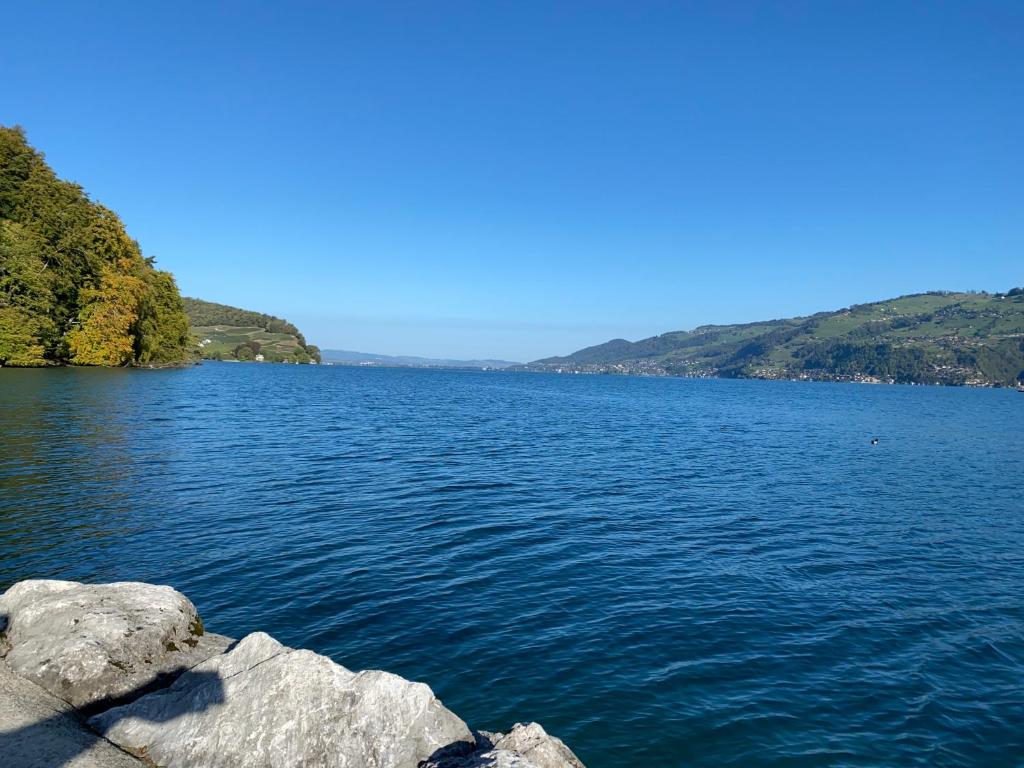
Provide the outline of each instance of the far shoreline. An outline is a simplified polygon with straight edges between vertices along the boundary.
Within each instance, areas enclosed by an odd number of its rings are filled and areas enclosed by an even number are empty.
[[[1024,393],[1024,387],[1000,383],[959,383],[886,381],[868,378],[848,378],[729,376],[621,372],[615,371],[541,370],[524,367],[507,367],[499,368],[389,364],[385,363],[354,363],[339,361],[308,362],[200,359],[181,363],[154,365],[93,366],[55,363],[41,366],[0,366],[0,372],[7,370],[28,371],[77,370],[108,371],[153,371],[186,370],[208,364],[248,364],[262,366],[274,366],[359,369],[366,370],[389,370],[479,373],[494,374],[500,373],[537,375],[679,380],[705,380],[816,384],[849,384],[871,386],[889,386],[984,390],[1008,390]]]

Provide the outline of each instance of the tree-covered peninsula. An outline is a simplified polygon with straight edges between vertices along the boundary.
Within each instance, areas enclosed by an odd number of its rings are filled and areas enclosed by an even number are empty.
[[[182,301],[172,275],[153,266],[153,259],[144,257],[138,243],[129,236],[116,213],[91,200],[79,185],[58,178],[39,151],[29,145],[21,128],[0,126],[0,366],[38,366],[56,364],[114,366],[135,365],[150,366],[179,364],[190,360],[194,349]]]

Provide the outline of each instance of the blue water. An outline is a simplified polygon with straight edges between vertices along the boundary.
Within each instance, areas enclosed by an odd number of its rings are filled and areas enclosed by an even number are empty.
[[[637,766],[1022,765],[1024,758],[1024,397],[1013,391],[210,363],[175,371],[0,370],[0,590],[27,576],[100,581],[134,579],[171,584],[191,597],[213,630],[235,636],[261,628],[287,644],[313,648],[352,668],[384,668],[431,685],[444,702],[476,728],[501,729],[518,720],[537,720],[570,744],[590,768]]]

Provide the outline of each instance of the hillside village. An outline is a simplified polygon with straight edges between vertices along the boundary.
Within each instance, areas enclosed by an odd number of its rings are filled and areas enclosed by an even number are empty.
[[[703,326],[690,331],[672,332],[635,342],[618,339],[565,356],[540,360],[523,367],[528,370],[568,373],[741,378],[953,385],[962,386],[1015,386],[1024,378],[1024,289],[1015,288],[1005,293],[972,293],[932,292],[855,306],[811,316],[736,325]]]

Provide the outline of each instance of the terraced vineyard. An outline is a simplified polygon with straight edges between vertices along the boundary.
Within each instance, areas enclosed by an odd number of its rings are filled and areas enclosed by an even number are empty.
[[[184,302],[195,341],[204,359],[307,363],[320,361],[320,351],[316,346],[307,344],[301,332],[288,321],[273,316],[185,297]]]
[[[671,332],[635,342],[618,339],[565,356],[535,361],[527,369],[572,372],[836,380],[988,386],[1015,384],[1024,377],[1024,290],[1017,288],[1005,294],[937,292],[913,295],[802,317],[738,325],[704,326],[688,331]]]

